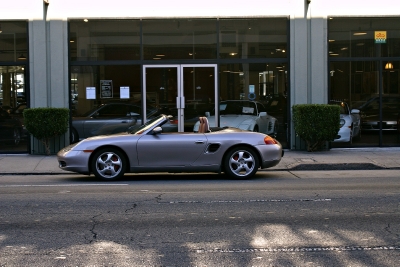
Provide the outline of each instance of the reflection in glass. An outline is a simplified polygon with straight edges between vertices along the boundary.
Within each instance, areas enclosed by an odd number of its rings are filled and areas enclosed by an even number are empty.
[[[330,100],[337,100],[344,101],[350,104],[352,108],[360,110],[361,120],[361,138],[352,143],[353,146],[362,146],[379,145],[381,139],[383,144],[388,145],[394,145],[399,144],[397,128],[398,128],[397,121],[400,108],[400,87],[398,77],[398,66],[399,62],[393,62],[393,69],[385,69],[386,61],[382,62],[382,95],[380,92],[378,65],[376,61],[356,61],[354,62],[331,62],[330,67],[330,77],[331,81]],[[334,144],[333,147],[344,145]]]
[[[219,52],[219,57],[224,59],[247,58],[286,58],[288,49],[287,44],[287,18],[269,18],[267,19],[220,19],[220,28],[219,39],[220,43]]]
[[[143,20],[143,42],[144,60],[156,60],[187,59],[216,59],[216,44],[217,40],[216,27],[216,19],[169,19],[167,20]]]
[[[9,151],[14,151],[27,152],[27,139],[28,135],[24,125],[23,112],[26,107],[27,109],[27,98],[25,84],[25,66],[0,66],[0,111],[2,115],[0,119],[0,151],[4,152]]]
[[[287,64],[265,63],[258,63],[256,64],[224,64],[220,65],[220,100],[251,100],[258,101],[264,105],[268,114],[274,117],[278,120],[278,132],[277,139],[282,143],[284,147],[287,145],[287,136],[288,118],[287,114],[288,104],[288,83]]]
[[[76,61],[115,60],[129,60],[140,59],[140,20],[89,20],[86,22],[83,20],[71,20],[69,24],[70,28],[69,38],[70,54],[71,60]]]
[[[329,43],[329,57],[372,57],[376,56],[389,57],[396,57],[400,56],[400,49],[397,48],[400,46],[400,36],[398,33],[400,29],[400,18],[386,18],[381,17],[377,18],[333,18],[328,21],[329,33],[328,39]],[[386,31],[387,39],[378,47],[375,39],[375,31]]]

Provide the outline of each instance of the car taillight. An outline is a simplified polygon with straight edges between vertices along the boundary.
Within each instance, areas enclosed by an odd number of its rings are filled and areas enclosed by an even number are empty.
[[[178,124],[178,120],[176,119],[171,119],[170,122],[172,124]]]
[[[278,143],[277,140],[269,136],[266,136],[264,139],[265,144],[269,145],[273,144],[277,144]]]

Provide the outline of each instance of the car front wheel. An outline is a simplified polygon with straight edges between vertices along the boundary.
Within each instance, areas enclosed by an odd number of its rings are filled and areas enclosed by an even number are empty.
[[[102,149],[96,152],[93,156],[91,162],[91,167],[92,171],[97,178],[103,180],[107,180],[107,181],[120,179],[124,175],[127,162],[124,155],[120,150],[113,148],[105,148],[107,149]]]
[[[252,149],[248,147],[241,146],[232,149],[227,153],[224,159],[224,168],[225,174],[232,178],[237,179],[248,179],[255,175],[259,167],[259,161],[256,152]]]

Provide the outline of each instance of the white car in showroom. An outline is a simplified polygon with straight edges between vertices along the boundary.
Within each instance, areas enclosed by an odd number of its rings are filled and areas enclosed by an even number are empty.
[[[228,100],[220,102],[220,128],[231,127],[237,128],[245,130],[267,134],[273,137],[277,137],[278,123],[276,118],[268,114],[263,104],[257,101],[241,100]],[[211,131],[215,126],[215,112],[210,116],[207,111],[206,113]],[[198,132],[200,123],[198,121],[193,128],[194,132]]]
[[[361,123],[360,110],[356,109],[350,110],[348,104],[342,101],[335,101],[331,100],[329,104],[340,105],[340,129],[337,136],[334,140],[334,142],[347,142],[352,143],[354,137],[358,137],[357,138],[361,137]]]

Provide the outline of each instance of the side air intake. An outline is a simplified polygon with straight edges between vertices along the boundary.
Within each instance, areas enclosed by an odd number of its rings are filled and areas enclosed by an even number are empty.
[[[207,148],[207,153],[214,153],[219,149],[220,145],[221,144],[210,144]]]

